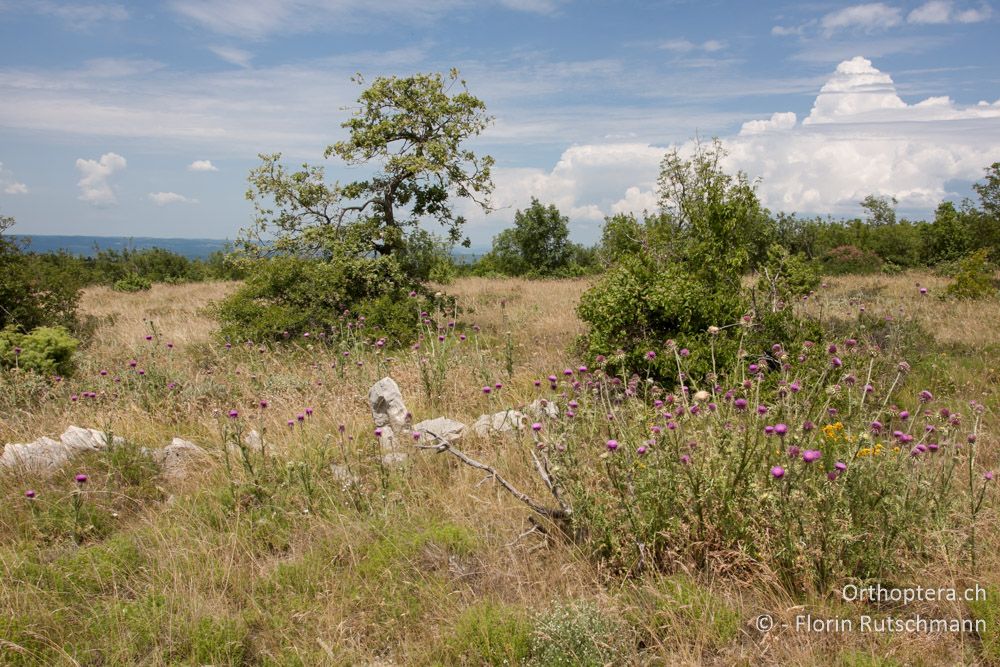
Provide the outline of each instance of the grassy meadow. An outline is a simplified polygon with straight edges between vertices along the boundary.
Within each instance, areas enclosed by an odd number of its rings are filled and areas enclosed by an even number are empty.
[[[769,568],[722,557],[700,569],[679,556],[674,567],[632,576],[593,558],[485,475],[444,453],[413,449],[404,468],[380,468],[375,462],[368,388],[386,374],[396,379],[415,422],[444,415],[471,425],[480,416],[551,396],[546,378],[580,366],[573,344],[584,329],[574,310],[589,281],[463,278],[440,289],[458,298],[456,330],[427,332],[419,349],[388,352],[360,344],[337,348],[309,338],[276,348],[222,344],[209,308],[237,283],[156,284],[151,291],[125,295],[103,287],[86,289],[79,308],[91,332],[72,379],[41,383],[7,379],[0,387],[0,442],[27,442],[44,435],[56,437],[72,424],[122,435],[127,444],[79,458],[49,478],[6,471],[0,478],[0,665],[212,664],[217,665],[647,664],[670,665],[940,665],[1000,663],[1000,542],[991,486],[979,517],[976,566],[954,551],[929,552],[919,566],[891,572],[891,585],[988,590],[986,602],[931,601],[876,608],[835,595],[792,595]],[[925,272],[831,278],[798,308],[812,318],[849,320],[860,311],[895,322],[911,368],[901,395],[912,401],[923,388],[966,407],[972,399],[985,406],[978,431],[978,467],[997,469],[1000,426],[1000,302],[940,300],[946,280]],[[796,616],[856,618],[863,613],[985,619],[987,632],[808,632],[795,629]],[[457,446],[535,498],[550,500],[530,457],[533,434],[480,438],[469,430]],[[176,435],[203,447],[209,454],[183,481],[166,481],[138,448],[165,446]],[[249,470],[228,447],[252,428],[265,435],[266,448]],[[766,613],[776,626],[768,631],[757,620]],[[331,464],[348,466],[349,478],[332,470]]]

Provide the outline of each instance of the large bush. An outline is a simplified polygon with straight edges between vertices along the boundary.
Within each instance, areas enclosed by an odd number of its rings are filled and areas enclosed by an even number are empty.
[[[523,211],[519,210],[515,213],[514,226],[503,231],[493,239],[492,251],[480,260],[477,271],[480,275],[496,274],[535,277],[567,277],[583,275],[597,269],[597,252],[569,241],[569,220],[552,204],[545,206],[533,197],[530,206]]]
[[[367,331],[373,337],[385,337],[390,344],[400,345],[410,342],[416,335],[422,301],[410,297],[410,283],[392,256],[374,258],[350,256],[333,261],[287,257],[258,260],[249,265],[245,284],[219,304],[217,314],[222,325],[221,334],[230,341],[282,341],[308,333],[312,336],[337,337],[354,331],[354,323],[363,316]],[[345,328],[349,321],[352,329]]]
[[[775,230],[745,175],[728,176],[719,167],[725,151],[717,141],[708,146],[699,145],[689,159],[673,151],[664,158],[659,181],[661,216],[649,217],[641,228],[629,218],[611,218],[605,226],[605,252],[618,260],[595,286],[583,295],[577,312],[589,328],[582,342],[588,358],[608,357],[616,374],[638,374],[665,381],[675,376],[676,362],[671,355],[657,355],[665,339],[673,340],[680,355],[690,355],[689,370],[699,378],[731,366],[741,348],[753,350],[775,342],[789,343],[799,335],[797,322],[778,297],[760,304],[741,286],[744,273],[768,264],[767,245]],[[814,281],[805,262],[780,253],[773,257],[770,275],[782,276],[781,293],[798,292]]]
[[[3,232],[14,224],[13,218],[0,216],[0,328],[14,327],[21,331],[29,331],[40,326],[57,325],[72,327],[76,324],[76,308],[81,287],[79,276],[61,264],[48,265],[34,262],[30,256],[24,254],[17,243],[3,236]]]

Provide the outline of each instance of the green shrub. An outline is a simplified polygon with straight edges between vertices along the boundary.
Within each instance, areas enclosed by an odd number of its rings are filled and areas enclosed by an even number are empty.
[[[18,368],[33,371],[40,374],[70,376],[73,370],[73,355],[80,343],[64,327],[39,327],[26,334],[19,333],[11,326],[0,332],[0,365],[5,368]]]
[[[593,604],[585,601],[557,605],[536,618],[532,637],[530,665],[541,667],[595,667],[626,662],[623,658],[628,648],[629,634],[623,624],[617,617]]]
[[[761,272],[757,285],[758,291],[769,295],[776,309],[780,303],[789,303],[796,298],[806,295],[817,288],[821,281],[820,267],[817,262],[810,260],[802,253],[792,254],[775,243],[769,250],[767,264]]]
[[[151,289],[152,285],[151,281],[147,278],[136,273],[133,273],[115,281],[113,285],[114,290],[120,292],[132,292],[145,291]]]
[[[42,263],[23,253],[17,244],[2,236],[2,232],[13,223],[12,219],[0,216],[0,307],[0,328],[5,328],[12,325],[21,331],[28,331],[37,327],[58,325],[72,327],[76,324],[76,309],[82,284],[79,275],[65,264]]]
[[[985,248],[968,256],[959,262],[953,281],[949,284],[944,293],[945,296],[960,299],[980,299],[996,294],[997,288],[994,279],[994,271],[988,260],[988,252]]]
[[[217,312],[221,325],[221,336],[232,341],[265,341],[299,340],[308,332],[313,340],[335,340],[347,337],[371,339],[385,337],[390,346],[405,345],[415,338],[421,310],[427,310],[428,302],[424,297],[412,298],[409,283],[394,258],[382,257],[343,257],[328,261],[287,257],[253,261],[247,265],[247,277],[243,286],[220,303]]]

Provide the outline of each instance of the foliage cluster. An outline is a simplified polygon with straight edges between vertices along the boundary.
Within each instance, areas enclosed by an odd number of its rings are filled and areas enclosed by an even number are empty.
[[[659,182],[661,213],[639,224],[631,215],[610,218],[604,232],[604,256],[613,262],[599,282],[582,297],[577,311],[589,329],[581,344],[587,358],[606,357],[616,373],[639,372],[658,380],[674,377],[674,362],[655,353],[668,338],[682,349],[699,351],[690,358],[690,370],[699,378],[731,365],[741,348],[759,352],[776,340],[786,343],[802,339],[809,327],[797,321],[787,307],[792,299],[811,290],[818,282],[818,274],[807,261],[770,244],[770,222],[745,174],[726,175],[720,164],[725,154],[720,142],[700,146],[689,160],[672,151],[663,160]],[[766,278],[762,294],[742,288],[743,275],[758,268]],[[735,328],[741,322],[750,323],[749,327]]]
[[[490,156],[479,157],[463,145],[490,123],[483,102],[467,92],[454,69],[448,76],[419,74],[406,78],[378,77],[361,93],[355,113],[341,125],[349,131],[349,138],[326,147],[325,156],[335,155],[348,165],[368,167],[368,177],[345,184],[326,182],[323,167],[304,164],[298,171],[281,164],[281,154],[261,154],[262,164],[251,172],[247,196],[257,212],[253,224],[241,233],[238,264],[247,271],[246,285],[219,307],[223,335],[232,340],[272,341],[316,332],[339,339],[357,332],[342,327],[345,316],[357,317],[392,347],[408,343],[416,337],[422,303],[407,296],[424,292],[421,282],[449,280],[454,271],[449,249],[462,238],[463,217],[453,214],[453,200],[464,198],[488,209],[485,199],[492,190]],[[437,221],[446,231],[446,241],[419,227],[426,220]]]
[[[504,230],[493,239],[492,251],[480,259],[472,274],[487,275],[494,273],[511,276],[544,277],[566,277],[582,275],[593,272],[598,268],[595,252],[569,240],[569,219],[560,213],[554,204],[546,206],[533,197],[530,206],[523,211],[518,210],[514,217],[514,227]]]
[[[76,322],[76,309],[81,285],[70,272],[61,267],[46,271],[39,271],[28,256],[24,254],[20,245],[2,234],[14,224],[13,218],[0,216],[0,330],[12,326],[21,331],[29,331],[37,327],[54,325],[73,326]]]
[[[16,368],[33,372],[43,375],[52,375],[69,376],[73,370],[73,355],[80,343],[63,327],[37,327],[26,333],[21,333],[12,325],[0,331],[0,367],[7,369]]]

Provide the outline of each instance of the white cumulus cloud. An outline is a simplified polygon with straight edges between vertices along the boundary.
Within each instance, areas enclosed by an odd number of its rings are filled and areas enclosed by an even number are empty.
[[[861,198],[872,193],[896,196],[901,207],[929,211],[950,194],[945,185],[952,180],[971,182],[981,177],[983,168],[992,163],[1000,152],[1000,101],[963,107],[944,96],[932,97],[910,105],[899,97],[890,76],[876,69],[869,60],[858,57],[841,63],[820,92],[808,117],[799,125],[758,121],[759,125],[746,123],[740,135],[725,142],[730,153],[726,166],[763,178],[760,192],[766,204],[776,210],[808,212],[854,213]]]
[[[110,206],[117,203],[117,198],[108,180],[111,175],[126,168],[127,163],[125,158],[113,152],[109,152],[101,156],[99,160],[85,159],[81,158],[76,160],[76,168],[81,173],[82,177],[78,183],[81,193],[78,198],[83,201],[95,206]]]
[[[962,107],[943,94],[910,104],[900,98],[890,75],[879,70],[866,58],[858,57],[842,62],[819,91],[809,115],[800,121],[794,112],[775,112],[767,118],[746,120],[737,135],[721,138],[728,155],[722,164],[729,174],[741,169],[752,179],[760,179],[758,192],[764,204],[773,210],[809,214],[855,215],[861,211],[858,204],[867,194],[895,195],[902,210],[930,214],[943,199],[956,195],[948,190],[951,183],[979,181],[985,168],[1000,156],[1000,100]],[[570,215],[574,236],[590,243],[598,238],[601,219],[610,214],[658,210],[655,184],[660,162],[670,147],[637,142],[576,145],[566,149],[552,169],[496,169],[496,203],[509,208],[524,208],[534,196]],[[678,147],[682,154],[690,154],[696,145],[692,140]],[[485,221],[469,214],[474,229]],[[494,216],[510,217],[501,211]]]
[[[218,171],[218,168],[209,160],[194,160],[187,168],[189,171],[210,172]]]
[[[156,205],[161,207],[166,205],[179,203],[186,204],[193,204],[198,202],[198,200],[189,198],[174,192],[156,192],[154,193],[149,193],[148,198]]]

